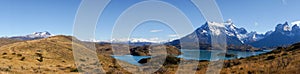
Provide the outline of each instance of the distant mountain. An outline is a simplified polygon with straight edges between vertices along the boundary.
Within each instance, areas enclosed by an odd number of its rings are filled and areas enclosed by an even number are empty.
[[[156,40],[155,40],[140,38],[130,38],[132,39],[127,40],[129,39],[113,39],[110,41],[105,41],[105,42],[117,44],[128,44],[132,46],[142,46],[154,44],[162,44],[168,41]]]
[[[8,37],[11,39],[26,40],[30,40],[39,39],[46,38],[52,36],[52,34],[46,31],[44,32],[35,32],[31,34],[23,36],[18,36]]]
[[[300,29],[298,25],[293,25],[291,29],[288,23],[288,22],[283,23],[285,24],[278,24],[276,27],[274,32],[270,33],[269,34],[269,35],[264,38],[260,40],[255,42],[249,43],[250,44],[256,47],[274,47],[288,45],[295,43],[300,42]]]
[[[260,37],[256,38],[255,36],[257,35],[260,36],[255,32],[250,32],[249,34],[245,28],[237,28],[231,20],[229,20],[224,23],[225,25],[226,34],[227,40],[227,44],[230,45],[236,45],[240,46],[244,44],[246,42],[255,41],[261,39]],[[192,47],[195,46],[197,46],[197,44],[194,44],[192,45],[188,43],[191,42],[198,40],[200,48],[207,49],[212,45],[210,45],[211,41],[211,30],[209,28],[208,24],[211,23],[215,23],[213,22],[206,22],[205,24],[198,28],[193,32],[190,34],[179,39],[168,43],[169,44],[174,45],[178,47],[180,46],[180,40],[189,45]]]
[[[275,31],[269,31],[264,34],[259,34],[256,32],[249,32],[244,28],[240,28],[236,27],[234,23],[230,20],[229,20],[225,22],[224,23],[225,27],[225,31],[227,40],[227,44],[234,47],[247,46],[247,48],[252,46],[259,47],[272,47],[285,45],[292,44],[298,42],[300,42],[300,29],[298,25],[294,25],[291,29],[289,26],[287,22],[284,24],[278,24]],[[201,49],[209,49],[211,45],[210,46],[211,40],[211,31],[208,26],[209,23],[215,23],[213,22],[206,22],[205,24],[195,30],[195,31],[188,35],[176,40],[166,43],[172,45],[179,47],[180,47],[180,40],[184,42],[185,45],[187,45],[192,48],[193,47],[200,46]],[[199,44],[189,44],[189,42],[193,42],[195,41],[198,40],[199,42]]]

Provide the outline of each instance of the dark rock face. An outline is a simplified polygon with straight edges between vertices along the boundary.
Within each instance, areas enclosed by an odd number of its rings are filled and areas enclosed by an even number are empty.
[[[275,29],[275,32],[281,32],[288,31],[290,28],[287,22],[283,23],[285,24],[278,24]]]
[[[146,58],[139,60],[138,63],[143,64],[144,64],[150,61],[152,59],[150,58]]]
[[[298,25],[294,25],[292,28],[291,32],[297,35],[300,35],[300,27]]]
[[[150,56],[149,51],[150,47],[148,46],[140,46],[130,49],[130,51],[131,55],[136,56]]]

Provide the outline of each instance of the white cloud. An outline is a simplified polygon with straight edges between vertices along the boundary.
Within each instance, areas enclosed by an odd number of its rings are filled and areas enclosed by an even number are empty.
[[[168,40],[162,40],[156,37],[152,38],[148,38],[150,39],[144,38],[131,38],[130,41],[133,42],[146,42],[159,43],[166,42]]]
[[[129,42],[145,42],[158,43],[167,42],[167,40],[162,40],[156,37],[152,38],[135,38],[125,39],[127,38],[119,39],[112,39],[111,42],[119,43],[131,41]]]
[[[151,38],[148,40],[155,41],[159,40],[159,38],[157,37],[153,37],[155,38]]]
[[[170,42],[176,40],[181,38],[170,38],[168,41]]]
[[[298,24],[296,25],[300,25],[300,21],[295,21],[291,23],[293,25]]]
[[[171,34],[167,36],[171,37],[178,37],[180,35],[174,34]]]
[[[150,30],[150,32],[154,33],[164,31],[162,30]]]

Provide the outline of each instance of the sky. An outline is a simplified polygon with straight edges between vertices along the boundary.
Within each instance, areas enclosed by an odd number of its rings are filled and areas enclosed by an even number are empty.
[[[68,35],[72,35],[73,26],[77,11],[80,6],[81,0],[0,0],[0,36],[11,36],[26,35],[34,32],[47,31],[53,34],[57,35],[61,34]],[[300,20],[300,0],[216,0],[224,20],[230,19],[234,22],[237,27],[243,27],[250,31],[256,31],[259,33],[264,33],[271,30],[274,30],[275,26],[278,24],[286,22],[292,23]],[[114,25],[119,16],[128,8],[133,5],[144,0],[112,0],[104,10],[99,19],[96,29],[96,40],[109,40],[111,36]],[[134,29],[131,35],[132,38],[143,38],[160,41],[161,40],[168,40],[173,39],[178,37],[175,32],[163,23],[155,22],[149,22],[147,23],[143,23],[139,26]],[[174,6],[182,11],[187,17],[195,28],[199,27],[205,23],[204,19],[200,12],[192,2],[188,0],[161,0]]]

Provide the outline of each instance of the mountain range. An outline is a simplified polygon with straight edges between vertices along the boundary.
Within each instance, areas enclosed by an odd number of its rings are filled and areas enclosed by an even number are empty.
[[[236,27],[234,23],[230,20],[229,20],[225,22],[224,21],[227,43],[228,45],[239,46],[247,45],[253,46],[258,48],[267,47],[267,48],[272,47],[282,46],[292,44],[298,42],[300,42],[300,29],[298,25],[293,25],[292,28],[290,28],[288,22],[286,22],[283,24],[278,24],[275,29],[275,31],[269,31],[263,34],[260,34],[254,31],[253,32],[249,32],[244,28],[240,28]],[[206,22],[205,24],[195,30],[195,31],[188,35],[176,40],[172,41],[166,44],[170,44],[178,47],[180,45],[180,41],[186,41],[182,43],[188,44],[190,40],[192,42],[197,40],[199,41],[199,45],[193,45],[195,46],[199,46],[202,48],[207,48],[211,46],[210,44],[211,38],[211,31],[209,28],[208,24],[211,23],[216,23],[214,22]]]
[[[229,21],[224,22],[225,28],[226,37],[228,46],[244,46],[248,47],[252,46],[258,48],[267,48],[274,47],[283,46],[295,43],[300,42],[300,27],[296,24],[294,24],[291,28],[288,23],[289,22],[286,22],[282,24],[278,24],[275,29],[274,31],[269,31],[263,34],[260,34],[254,31],[250,32],[248,32],[245,28],[241,27],[241,28],[237,27],[231,20],[227,20]],[[189,47],[196,47],[200,46],[200,48],[204,49],[208,49],[212,46],[210,45],[211,41],[211,31],[208,24],[211,23],[216,23],[214,22],[210,22],[208,21],[203,25],[190,34],[187,35],[183,37],[182,38],[167,42],[166,43],[180,48],[180,41],[184,41],[184,44],[189,45]],[[17,36],[9,37],[9,39],[26,40],[30,40],[46,38],[54,35],[46,31],[43,32],[35,32],[31,34],[23,36]],[[139,46],[154,44],[161,44],[159,43],[143,39],[131,39],[128,41],[112,40],[108,42],[117,43],[128,43],[132,45]],[[198,40],[200,44],[191,44],[188,42],[193,42],[195,41]]]
[[[9,37],[9,39],[13,39],[22,40],[32,40],[46,38],[54,35],[52,35],[52,34],[46,31],[42,32],[35,32],[31,34],[23,36],[17,36]]]
[[[19,74],[25,73],[34,74],[38,73],[45,74],[73,74],[81,72],[96,72],[100,71],[97,66],[101,65],[102,68],[109,74],[123,74],[140,73],[144,73],[149,69],[142,69],[142,70],[131,64],[126,62],[118,61],[111,56],[113,52],[112,49],[111,44],[101,44],[95,43],[96,49],[96,54],[93,50],[90,46],[90,42],[86,42],[78,40],[74,37],[68,36],[58,35],[42,39],[19,41],[2,39],[2,41],[5,40],[5,44],[0,47],[1,52],[0,53],[0,73]],[[262,73],[286,73],[291,74],[299,72],[299,52],[300,42],[287,47],[280,47],[270,52],[260,55],[232,60],[225,60],[220,73],[247,73],[251,74]],[[180,58],[167,56],[166,60],[160,69],[154,73],[161,74],[174,74],[178,69],[180,61],[189,61]],[[210,62],[208,61],[199,61],[198,66],[193,70],[196,70],[198,74],[206,73]],[[140,56],[140,52],[149,51],[148,45],[145,47],[133,47],[137,52]],[[168,53],[178,53],[177,49],[172,46],[167,46],[169,49]],[[117,44],[117,49],[124,50],[124,48],[128,47],[127,45],[123,45]],[[182,64],[188,67],[194,67],[193,64],[188,62]],[[152,63],[162,59],[160,59],[151,58]],[[142,65],[145,67],[154,68],[151,63],[150,66]],[[82,50],[75,49],[71,46],[74,45]],[[86,57],[87,56],[91,56],[95,55],[98,57],[94,58]],[[120,65],[126,66],[126,70],[121,67]],[[75,61],[75,54],[78,61]],[[74,52],[79,52],[81,53],[74,54]],[[128,50],[122,51],[124,52]],[[191,68],[187,68],[186,70]]]

